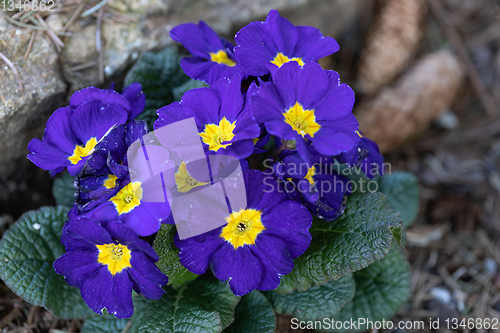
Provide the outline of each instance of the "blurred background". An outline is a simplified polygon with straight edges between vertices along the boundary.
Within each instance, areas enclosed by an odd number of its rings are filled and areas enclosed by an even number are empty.
[[[28,163],[26,145],[31,138],[42,136],[45,122],[55,109],[66,104],[71,93],[90,84],[106,88],[112,81],[120,85],[126,73],[143,51],[160,49],[172,44],[168,31],[177,24],[204,20],[223,36],[232,41],[235,33],[250,21],[264,19],[270,9],[277,9],[294,24],[316,26],[325,35],[337,38],[341,48],[339,52],[320,61],[324,68],[336,70],[356,92],[355,112],[364,135],[378,143],[392,171],[405,170],[415,173],[420,183],[420,211],[418,219],[407,229],[408,243],[405,250],[412,265],[412,293],[410,299],[393,320],[427,320],[436,318],[500,318],[500,70],[500,0],[196,0],[53,0],[44,11],[31,8],[9,10],[10,1],[0,1],[0,56],[2,65],[0,71],[0,232],[4,231],[25,211],[54,203],[51,193],[52,178],[45,172]],[[24,302],[0,283],[0,332],[17,332],[78,331],[82,321],[59,320],[43,309]],[[281,315],[278,319],[278,332],[290,332],[290,318]]]

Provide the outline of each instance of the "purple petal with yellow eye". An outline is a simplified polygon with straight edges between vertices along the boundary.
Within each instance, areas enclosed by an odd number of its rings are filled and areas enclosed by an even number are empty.
[[[54,262],[54,268],[57,273],[65,276],[65,280],[71,285],[80,288],[82,297],[88,306],[96,313],[103,314],[103,309],[119,318],[130,318],[133,313],[132,290],[148,298],[159,299],[164,292],[161,286],[166,285],[168,281],[167,277],[154,265],[158,258],[152,247],[118,221],[111,221],[101,224],[96,220],[83,216],[78,217],[74,214],[70,214],[70,218],[63,230],[64,243],[67,252]]]
[[[252,139],[260,135],[260,129],[248,107],[245,107],[245,100],[241,88],[240,75],[235,75],[231,78],[223,78],[214,83],[211,87],[190,90],[184,94],[180,102],[175,102],[162,108],[157,111],[158,118],[154,125],[155,132],[167,126],[170,134],[183,128],[182,126],[176,127],[175,123],[185,119],[194,118],[198,132],[193,134],[201,139],[204,150],[207,154],[214,154],[231,155],[239,159],[245,158],[251,155],[254,149]],[[172,140],[159,135],[159,141],[168,148]],[[187,134],[182,131],[183,136]]]
[[[194,57],[181,59],[181,66],[187,75],[194,79],[203,81],[211,85],[218,80],[225,77],[229,78],[239,74],[240,80],[245,78],[245,72],[234,57],[232,44],[221,38],[204,22],[200,20],[199,24],[189,23],[182,24],[175,27],[171,30],[170,35],[172,39],[182,44]]]
[[[337,52],[339,48],[338,44],[332,37],[324,37],[318,29],[306,26],[295,26],[285,18],[281,17],[276,10],[271,10],[264,22],[252,22],[243,28],[236,34],[235,39],[237,45],[234,50],[236,58],[247,73],[253,76],[260,76],[268,74],[274,75],[277,69],[287,62],[295,62],[302,65],[308,62],[315,62],[321,58]]]
[[[345,84],[341,85],[337,75],[322,70],[319,64],[310,62],[302,66],[295,62],[289,62],[280,67],[273,76],[273,82],[262,84],[251,98],[250,108],[256,119],[261,119],[267,131],[281,139],[295,141],[300,157],[310,164],[311,157],[306,145],[311,144],[316,151],[324,155],[336,155],[348,151],[358,143],[359,137],[356,132],[359,125],[352,112],[352,106],[354,102],[354,95],[349,87]],[[311,86],[315,87],[312,91]]]
[[[179,256],[181,263],[193,273],[203,274],[209,266],[216,277],[223,281],[227,281],[235,295],[244,295],[255,289],[262,290],[268,290],[276,288],[279,283],[281,275],[287,274],[293,269],[293,259],[303,253],[310,244],[311,238],[308,230],[311,226],[312,218],[307,209],[302,205],[288,199],[286,193],[279,191],[277,187],[278,181],[273,175],[254,170],[244,171],[245,186],[247,193],[247,207],[231,214],[226,219],[227,225],[202,235],[181,240],[176,236],[175,245],[180,249]]]

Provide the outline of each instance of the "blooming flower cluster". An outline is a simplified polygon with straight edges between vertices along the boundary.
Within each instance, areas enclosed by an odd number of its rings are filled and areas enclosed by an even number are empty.
[[[56,110],[48,120],[43,140],[33,139],[28,146],[28,158],[38,166],[54,174],[66,168],[70,174],[76,176],[78,195],[75,205],[70,211],[61,238],[67,252],[53,264],[57,273],[64,275],[68,284],[80,288],[83,299],[92,310],[100,314],[104,308],[119,318],[129,317],[133,314],[132,289],[148,298],[159,299],[164,292],[162,288],[169,280],[155,265],[158,256],[150,245],[138,237],[152,235],[158,231],[161,223],[170,217],[170,209],[168,203],[152,203],[142,201],[143,193],[149,189],[139,182],[131,182],[129,166],[127,162],[127,151],[130,146],[149,132],[147,124],[142,121],[132,120],[145,108],[145,98],[140,84],[135,83],[125,88],[122,94],[110,89],[104,90],[93,87],[74,92],[69,106]]]
[[[193,56],[181,59],[181,66],[190,78],[204,81],[211,86],[187,91],[180,101],[160,108],[153,130],[157,133],[168,126],[193,118],[196,129],[195,138],[207,159],[228,155],[240,161],[246,204],[235,209],[227,188],[223,191],[228,211],[220,216],[221,223],[209,231],[186,238],[176,235],[173,241],[178,249],[180,263],[193,273],[203,274],[210,268],[217,279],[227,282],[235,295],[244,295],[254,290],[272,290],[279,285],[281,276],[291,272],[296,258],[306,251],[311,241],[312,214],[330,221],[341,215],[344,199],[351,191],[344,176],[331,167],[338,164],[360,167],[370,179],[382,173],[382,158],[375,143],[363,137],[358,130],[358,123],[352,112],[354,93],[346,84],[340,83],[339,73],[321,68],[317,60],[339,50],[337,42],[313,27],[295,26],[272,9],[264,22],[252,22],[235,35],[236,46],[221,38],[204,22],[182,24],[171,30],[171,37],[182,44]],[[91,309],[100,314],[105,309],[119,318],[128,318],[133,314],[132,290],[148,298],[159,299],[169,279],[154,265],[159,258],[148,241],[160,228],[162,223],[177,223],[175,216],[178,212],[167,197],[180,197],[201,192],[216,183],[217,166],[201,178],[194,161],[188,161],[173,146],[170,136],[152,135],[146,123],[134,119],[145,108],[145,98],[140,84],[134,83],[119,93],[111,89],[87,88],[74,93],[68,106],[56,110],[48,121],[43,140],[33,139],[28,146],[32,162],[55,175],[65,169],[75,178],[77,195],[61,237],[67,252],[54,263],[54,268],[71,285],[80,289],[83,298]],[[154,199],[157,194],[165,195],[165,201]],[[147,163],[139,163],[136,156],[143,156]],[[205,207],[207,212],[213,212],[220,207]],[[191,205],[181,215],[192,214]],[[164,174],[164,170],[172,170],[171,176]],[[264,172],[260,164],[266,158]],[[196,216],[203,224],[204,216]]]

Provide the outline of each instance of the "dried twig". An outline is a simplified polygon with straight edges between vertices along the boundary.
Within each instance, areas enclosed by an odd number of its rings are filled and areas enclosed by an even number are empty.
[[[28,29],[36,30],[45,31],[48,29],[46,28],[41,26],[35,25],[26,24],[11,18],[9,15],[3,14],[4,18],[10,23],[17,26]]]
[[[23,91],[23,87],[21,79],[19,74],[13,63],[4,55],[0,52],[0,57],[9,67],[13,72],[16,79],[21,92]]]
[[[90,61],[90,62],[83,64],[78,65],[70,68],[69,69],[70,72],[73,72],[89,68],[95,66],[97,63],[97,61]]]
[[[102,0],[100,3],[88,10],[84,12],[81,16],[81,17],[85,17],[90,15],[95,12],[99,11],[101,9],[107,4],[108,0]]]
[[[41,18],[39,14],[34,15],[40,24],[41,25],[46,28],[46,31],[45,31],[49,37],[54,43],[56,46],[58,52],[60,52],[64,46],[64,44],[54,32],[53,30],[48,27],[45,21]]]
[[[102,20],[104,12],[101,8],[98,13],[97,25],[96,30],[96,49],[98,53],[99,59],[98,57],[99,67],[99,79],[102,84],[104,81],[104,53],[102,45],[102,36],[101,32],[102,24]]]
[[[433,14],[438,22],[441,26],[458,55],[465,64],[467,73],[471,81],[473,89],[485,109],[489,115],[494,115],[498,113],[497,109],[491,95],[487,92],[483,82],[482,81],[477,70],[470,61],[464,44],[454,28],[448,21],[442,5],[440,1],[429,0],[427,2]]]
[[[121,333],[127,333],[129,330],[132,324],[132,321],[129,321],[125,327],[122,331]]]
[[[30,52],[35,39],[35,34],[36,36],[37,31],[32,31],[28,45],[26,52],[24,56],[25,61],[26,60]]]
[[[29,312],[27,320],[27,324],[32,324],[34,322],[35,316],[38,311],[38,306],[32,306]]]
[[[26,332],[26,330],[29,330],[33,328],[36,328],[37,325],[35,324],[31,324],[33,325],[29,325],[21,326],[13,330],[12,330],[8,332],[15,333],[19,333]]]
[[[61,30],[60,32],[62,33],[66,32],[71,25],[78,16],[83,9],[86,3],[86,0],[83,0],[78,6],[76,10],[74,11],[72,15],[68,21]]]

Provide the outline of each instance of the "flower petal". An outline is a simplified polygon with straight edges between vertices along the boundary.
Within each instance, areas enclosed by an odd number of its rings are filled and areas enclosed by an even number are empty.
[[[234,249],[230,243],[226,242],[213,256],[211,262],[211,267],[216,277],[223,281],[229,280],[229,286],[235,295],[240,296],[247,294],[258,287],[262,279],[263,267],[259,259],[252,251],[250,246],[245,246]]]
[[[112,128],[117,125],[123,124],[127,121],[128,115],[124,108],[116,104],[110,104],[104,105],[98,101],[91,101],[78,106],[71,118],[70,123],[71,129],[75,136],[82,144],[86,144],[89,139],[93,137],[98,141]]]
[[[123,97],[130,103],[129,119],[134,119],[138,115],[143,112],[146,104],[146,99],[145,95],[142,90],[142,85],[136,82],[131,84],[124,89],[122,93]]]
[[[131,259],[132,268],[129,268],[128,271],[133,281],[134,290],[144,296],[150,299],[160,299],[164,292],[164,290],[160,287],[167,284],[168,278],[149,260],[141,252],[133,252]]]
[[[312,61],[316,61],[326,56],[333,54],[339,50],[339,46],[336,40],[330,37],[324,37],[318,29],[310,26],[297,26],[298,38],[299,41],[296,45],[294,52],[295,55],[302,56],[304,62]]]
[[[113,314],[119,319],[131,317],[133,313],[132,292],[133,284],[129,277],[127,271],[123,271],[112,276],[106,267],[102,266],[94,276],[90,277],[84,281],[81,286],[81,293],[84,300],[91,309],[99,315],[105,307],[109,314]]]
[[[54,262],[54,268],[57,274],[64,275],[66,282],[72,286],[79,288],[81,285],[88,277],[93,275],[102,265],[97,262],[98,253],[95,247],[93,252],[89,251],[75,250],[70,251],[64,254]]]

